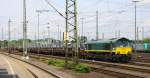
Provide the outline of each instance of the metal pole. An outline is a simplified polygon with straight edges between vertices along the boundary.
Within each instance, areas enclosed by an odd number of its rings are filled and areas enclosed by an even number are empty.
[[[40,18],[39,20],[40,16],[40,13],[38,11],[38,17],[37,15],[38,19],[38,43],[39,41],[39,30],[40,22],[39,24]]]
[[[3,26],[1,30],[2,32],[1,36],[2,34],[2,41],[1,48],[5,47],[4,46],[3,42],[4,40],[3,36],[4,37],[3,33],[4,34],[3,30]]]
[[[144,40],[144,27],[142,27],[142,40]]]
[[[23,0],[23,55],[25,59],[29,59],[27,52],[27,26],[26,13],[26,0]]]
[[[34,39],[36,40],[37,39],[36,36],[36,30],[34,33]]]
[[[39,43],[40,31],[40,13],[45,12],[49,12],[49,10],[37,10],[35,11],[39,14],[37,15],[38,21],[38,41]]]
[[[61,29],[59,28],[60,40],[61,41],[62,40],[61,37]]]
[[[83,31],[84,27],[83,29],[84,23],[84,18],[81,18],[82,22],[82,32],[81,36],[83,36]]]
[[[119,38],[117,36],[117,31],[115,31],[115,38]]]
[[[48,25],[47,29],[48,27],[48,42],[50,45],[50,27]]]
[[[2,30],[2,42],[4,39],[4,35],[3,26],[1,32]]]
[[[61,32],[59,24],[58,27],[58,47],[61,47]]]
[[[99,38],[99,33],[98,20],[98,11],[96,11],[96,40],[100,39]]]
[[[105,33],[102,33],[102,39],[105,39]]]
[[[75,0],[66,0],[66,32],[64,33],[68,33],[67,34],[72,32],[74,34],[69,34],[72,36],[69,36],[70,40],[71,40],[72,44],[73,45],[72,50],[74,54],[74,56],[73,60],[75,64],[78,64],[79,62],[79,57],[78,44],[79,46],[78,37],[77,22],[77,1]],[[65,40],[66,44],[67,45],[65,45],[67,49],[66,50],[66,56],[68,59],[68,53],[67,48],[68,50],[67,43],[68,45],[68,40]],[[73,27],[74,28],[71,27],[72,25]],[[69,29],[69,33],[68,31]],[[66,62],[67,64],[67,61]]]
[[[60,47],[62,47],[62,44],[61,46],[62,42],[61,34],[62,36],[61,32],[61,28],[60,31]]]
[[[45,12],[49,12],[49,10],[37,10],[35,11],[39,14],[37,15],[38,21],[36,22],[38,22],[37,26],[38,24],[38,30],[37,35],[38,33],[37,37],[38,36],[37,42],[38,46],[36,47],[38,47],[37,51],[38,49],[39,60],[40,58],[40,50],[39,52],[40,44],[40,13]]]
[[[74,31],[75,45],[75,62],[74,60],[75,64],[78,64],[79,62],[79,53],[78,46],[79,48],[78,43],[79,45],[78,37],[78,33],[77,26],[78,28],[77,23],[77,0],[74,0]]]
[[[118,38],[122,37],[121,36],[121,33],[119,29],[118,34]]]
[[[37,32],[37,37],[38,35],[37,40],[37,49],[39,57],[40,60],[40,50],[39,52],[40,44],[39,36],[40,32],[39,34],[40,21],[40,12],[37,11],[38,15],[37,16],[38,19],[37,24],[38,22],[37,26],[38,24],[37,29],[38,27]]]
[[[68,40],[66,38],[65,43],[65,68],[68,68]],[[69,15],[68,17],[69,12],[68,7],[68,0],[66,0],[66,28],[65,32],[67,35],[68,31],[68,19]]]
[[[134,40],[135,44],[135,48],[134,46],[135,50],[134,51],[136,54],[136,46],[137,34],[137,29],[136,31],[137,26],[136,19],[137,21],[136,17],[137,15],[136,14],[136,10],[137,8],[136,3],[140,1],[133,1],[135,4],[134,9],[135,7],[135,42]]]
[[[137,41],[139,41],[139,27],[137,27]]]
[[[138,37],[136,37],[137,35],[136,30],[137,32],[136,27],[137,29],[136,22],[136,0],[135,2],[135,43],[137,38]]]
[[[8,25],[8,51],[10,54],[10,43],[11,35],[10,28],[11,20],[9,18]]]
[[[60,38],[59,34],[60,36],[59,31],[60,33],[59,28],[59,24],[58,26],[58,31],[57,29],[58,33],[58,40],[60,39],[59,36]]]

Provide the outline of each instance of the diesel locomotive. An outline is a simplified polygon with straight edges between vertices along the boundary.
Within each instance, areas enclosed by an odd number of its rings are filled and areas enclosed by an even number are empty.
[[[125,38],[112,38],[114,39],[104,40],[93,41],[87,42],[85,43],[86,49],[83,51],[81,53],[82,56],[86,56],[85,58],[89,59],[100,60],[105,60],[118,61],[127,62],[131,60],[132,54],[131,42],[129,39]]]

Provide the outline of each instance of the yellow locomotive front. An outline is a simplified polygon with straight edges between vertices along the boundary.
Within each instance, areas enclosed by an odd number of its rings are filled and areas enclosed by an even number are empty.
[[[115,54],[115,58],[116,56],[119,60],[123,61],[127,61],[131,59],[132,53],[132,49],[130,43],[131,42],[125,41],[117,41],[119,42],[115,43],[115,48],[114,50]]]
[[[115,51],[115,54],[126,55],[131,55],[132,53],[132,48],[130,47],[117,47]]]

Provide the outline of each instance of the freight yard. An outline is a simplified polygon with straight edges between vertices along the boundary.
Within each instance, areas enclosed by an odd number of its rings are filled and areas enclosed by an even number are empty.
[[[12,1],[6,0],[4,1],[0,1],[0,7],[1,11],[0,18],[0,68],[0,78],[150,78],[150,29],[150,20],[149,16],[150,8],[150,0],[91,0],[41,0],[14,0]]]

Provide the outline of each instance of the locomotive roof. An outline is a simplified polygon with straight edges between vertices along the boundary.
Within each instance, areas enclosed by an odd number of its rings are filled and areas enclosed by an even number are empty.
[[[89,44],[100,43],[112,43],[120,41],[126,41],[130,42],[130,40],[126,38],[111,38],[113,39],[108,39],[95,41],[90,41],[85,44]]]

